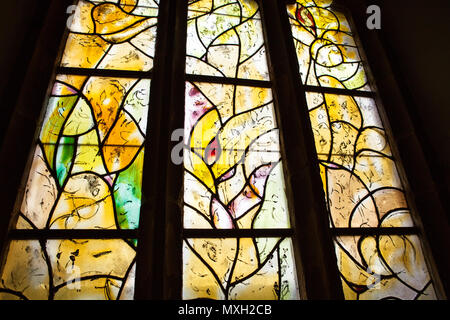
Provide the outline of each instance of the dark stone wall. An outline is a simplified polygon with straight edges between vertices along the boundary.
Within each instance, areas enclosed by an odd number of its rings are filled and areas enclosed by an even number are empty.
[[[405,97],[416,132],[424,151],[435,181],[439,187],[442,201],[446,207],[448,215],[450,211],[449,204],[450,160],[450,98],[449,94],[450,58],[450,1],[446,0],[421,1],[415,0],[384,0],[378,2],[382,11],[382,25],[381,34],[385,41],[386,51],[393,65],[400,86]]]

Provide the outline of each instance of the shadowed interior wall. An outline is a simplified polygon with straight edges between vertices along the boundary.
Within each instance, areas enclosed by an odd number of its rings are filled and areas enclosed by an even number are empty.
[[[447,209],[447,215],[450,211],[448,196],[450,192],[449,186],[450,176],[450,128],[449,124],[450,118],[448,78],[450,70],[450,45],[448,41],[450,37],[450,28],[448,16],[450,7],[450,2],[446,0],[424,1],[412,0],[397,0],[393,1],[383,0],[378,2],[382,10],[382,27],[381,34],[386,42],[388,55],[393,63],[402,90],[411,108],[410,114],[415,126],[416,131],[427,157],[433,176],[441,191],[442,201]]]

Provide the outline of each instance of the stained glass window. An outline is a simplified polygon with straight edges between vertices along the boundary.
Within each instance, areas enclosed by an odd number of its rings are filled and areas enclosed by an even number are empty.
[[[209,75],[221,77],[269,80],[267,61],[263,37],[261,19],[259,9],[255,1],[203,1],[189,0],[187,35],[187,44],[186,73],[191,74]]]
[[[297,55],[302,82],[307,85],[370,91],[362,60],[348,21],[343,13],[330,8],[334,0],[321,0],[297,1],[297,4],[287,6]]]
[[[11,223],[7,247],[0,270],[0,299],[85,299],[128,300],[137,297],[139,273],[150,265],[141,266],[139,256],[163,269],[169,260],[176,262],[179,274],[157,273],[152,276],[164,278],[154,291],[175,284],[177,298],[229,300],[290,300],[308,296],[304,279],[316,281],[319,273],[305,277],[297,261],[308,262],[310,257],[299,250],[299,230],[307,229],[293,220],[293,196],[317,190],[296,176],[292,183],[289,175],[290,155],[286,151],[305,148],[294,144],[284,145],[289,128],[285,129],[286,104],[280,103],[281,91],[293,95],[292,88],[280,91],[280,66],[274,66],[273,34],[264,33],[271,27],[265,5],[279,0],[186,0],[182,11],[177,0],[79,0],[68,25],[67,37],[50,86]],[[318,164],[329,220],[338,266],[326,266],[339,271],[345,299],[437,299],[436,286],[431,280],[426,254],[410,198],[406,196],[407,184],[400,171],[401,164],[388,134],[388,127],[355,34],[343,10],[334,5],[333,0],[298,0],[292,5],[279,4],[290,25],[294,46],[298,64],[298,79],[304,92],[315,144]],[[170,119],[167,132],[177,115],[160,116],[158,98],[179,85],[179,98],[163,97],[168,109],[184,118],[183,159],[176,184],[182,191],[175,223],[166,204],[178,196],[163,188],[161,199],[143,193],[143,178],[158,180],[148,174],[144,178],[144,157],[162,150],[159,145],[150,147],[151,120]],[[142,249],[146,233],[144,198],[160,201],[163,244],[168,246],[148,258]],[[158,176],[171,186],[174,171],[169,163]],[[173,43],[180,38],[187,51],[165,52],[165,48],[180,48]],[[181,223],[180,234],[168,234],[172,224]],[[155,171],[171,154],[157,156]],[[299,209],[295,217],[303,217],[316,208]],[[307,243],[322,252],[322,243]],[[175,80],[177,72],[184,68],[185,76]],[[156,53],[167,55],[167,59],[155,58]],[[168,254],[178,255],[174,260],[167,259]],[[143,285],[153,287],[146,278]],[[308,161],[316,155],[307,155]]]
[[[118,234],[111,233],[107,239],[51,238],[46,238],[49,230],[136,230],[139,226],[144,153],[149,107],[151,76],[153,61],[159,0],[88,1],[81,0],[76,7],[58,72],[52,84],[52,89],[45,108],[24,190],[20,196],[15,228],[20,230],[41,231],[38,238],[12,240],[6,255],[6,262],[1,275],[0,298],[47,299],[132,299],[134,294],[134,273],[137,239],[124,239]],[[117,76],[107,70],[138,71],[136,78]],[[88,70],[94,70],[102,75],[90,75]]]
[[[268,69],[258,3],[250,0],[226,1],[189,1],[188,14],[186,71],[187,75],[185,98],[184,202],[183,221],[185,230],[190,231],[191,237],[185,236],[183,243],[183,299],[205,298],[233,300],[238,299],[282,300],[299,298],[291,238],[284,232],[291,229],[287,203],[278,128],[274,110],[275,106],[268,74]],[[257,80],[253,86],[243,85],[241,79]],[[247,231],[245,236],[237,236],[236,231]],[[196,76],[211,76],[207,82]],[[264,231],[269,229],[272,234],[264,236]],[[254,230],[262,231],[256,237]]]
[[[296,4],[288,5],[287,9],[298,60],[300,77],[306,89],[306,97],[330,220],[344,293],[346,299],[435,299],[436,297],[411,214],[411,208],[405,194],[405,184],[400,177],[398,167],[400,163],[393,150],[375,100],[376,95],[369,84],[358,46],[348,20],[343,13],[332,6],[333,0],[297,0]]]

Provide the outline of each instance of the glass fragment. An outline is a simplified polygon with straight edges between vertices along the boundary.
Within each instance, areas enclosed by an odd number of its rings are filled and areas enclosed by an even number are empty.
[[[15,240],[11,241],[8,249],[7,258],[1,274],[0,299],[6,299],[69,300],[104,300],[131,299],[134,291],[134,269],[135,249],[132,243],[119,239],[104,240],[90,239],[70,240],[49,240],[45,241],[31,240]]]
[[[228,300],[276,300],[299,299],[295,267],[293,258],[292,245],[291,239],[247,238],[226,238],[222,239],[186,239],[183,243],[183,299],[195,299],[202,298]]]
[[[268,68],[259,9],[257,2],[252,0],[220,1],[199,0],[190,3],[188,8],[186,73],[191,74],[207,75],[223,77],[262,80],[269,80]]]

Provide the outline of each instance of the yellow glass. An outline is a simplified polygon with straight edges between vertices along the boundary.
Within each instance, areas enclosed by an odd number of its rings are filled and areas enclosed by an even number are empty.
[[[187,48],[186,73],[193,74],[208,75],[224,77],[264,80],[269,80],[268,70],[260,15],[257,2],[253,0],[218,1],[201,0],[190,3],[188,9],[187,36]]]
[[[154,50],[156,39],[156,33],[158,9],[158,3],[153,1],[146,1],[122,0],[118,2],[94,1],[81,0],[78,4],[76,10],[70,20],[70,31],[61,62],[61,66],[66,67],[143,71],[148,71],[152,69],[153,65]]]
[[[291,239],[269,238],[225,238],[223,239],[188,239],[183,242],[183,299],[191,299],[204,298],[220,300],[278,300],[299,299],[295,267],[293,256]]]
[[[409,206],[391,147],[374,99],[344,93],[339,95],[320,92],[307,92],[306,97],[326,200],[331,228],[393,228],[414,226]],[[336,238],[335,243],[339,269],[346,299],[436,299],[435,293],[421,249],[421,244],[418,236],[396,235],[376,236],[348,236]],[[332,5],[333,0],[297,0],[295,4],[287,6],[292,32],[300,69],[301,80],[304,84],[319,87],[371,91],[356,42],[346,17]]]
[[[302,82],[308,85],[369,91],[370,90],[360,54],[351,31],[349,23],[344,15],[331,7],[333,0],[320,1],[299,0],[294,4],[286,6],[288,13],[298,60],[300,73]]]
[[[46,299],[65,300],[103,300],[132,299],[134,282],[135,268],[134,264],[135,250],[129,243],[121,239],[101,240],[79,239],[81,240],[48,240],[43,242],[36,240],[15,240],[10,243],[6,257],[6,262],[1,273],[0,299],[35,299],[42,300]]]
[[[139,218],[141,181],[143,166],[143,147],[147,126],[150,80],[62,75],[57,75],[56,79],[44,118],[39,141],[28,178],[21,208],[22,214],[29,220],[25,223],[21,219],[18,228],[33,226],[39,228],[76,229],[98,229],[137,228]]]

